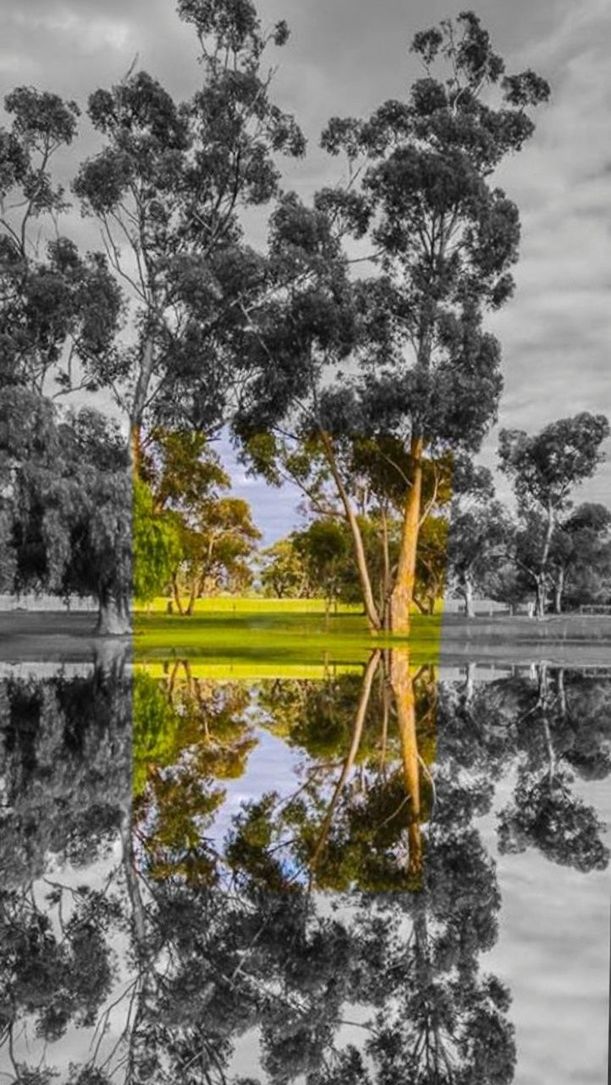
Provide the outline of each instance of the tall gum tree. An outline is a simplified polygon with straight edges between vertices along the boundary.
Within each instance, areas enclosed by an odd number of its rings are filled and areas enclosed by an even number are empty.
[[[415,36],[411,48],[423,65],[425,75],[413,83],[406,101],[387,101],[367,120],[333,118],[322,136],[323,145],[331,154],[346,154],[349,180],[345,186],[319,194],[318,201],[350,234],[372,242],[377,275],[361,292],[368,333],[357,351],[361,380],[356,390],[379,432],[399,434],[409,452],[412,467],[404,506],[401,550],[391,603],[392,629],[407,633],[414,591],[418,536],[421,517],[423,458],[447,447],[475,450],[494,418],[501,388],[499,344],[481,328],[484,310],[500,308],[513,293],[510,269],[518,255],[519,219],[517,207],[493,181],[494,172],[506,155],[520,150],[535,129],[529,111],[549,97],[548,83],[530,70],[507,76],[502,58],[493,51],[489,36],[473,13],[467,12]]]
[[[202,85],[189,101],[179,103],[147,72],[132,73],[110,90],[100,89],[90,96],[88,111],[93,126],[106,142],[100,151],[82,164],[73,186],[85,213],[97,217],[110,265],[130,297],[132,334],[113,371],[104,374],[131,423],[133,464],[138,465],[143,426],[187,426],[208,431],[222,422],[241,352],[241,337],[247,333],[256,299],[266,286],[264,261],[246,244],[240,217],[245,208],[266,205],[277,193],[279,177],[275,154],[302,155],[305,141],[291,116],[282,112],[269,98],[270,75],[263,68],[263,52],[270,41],[281,47],[289,36],[283,21],[265,35],[251,0],[179,0],[178,15],[194,27],[201,47]]]
[[[538,619],[545,616],[551,582],[552,543],[560,514],[569,507],[572,489],[592,476],[605,457],[601,447],[610,435],[609,421],[604,415],[582,412],[574,416],[554,421],[532,436],[521,430],[501,430],[499,445],[500,469],[512,480],[521,518],[525,520],[534,513],[542,518],[542,530],[536,553],[528,563],[528,571],[536,592],[536,612]]]

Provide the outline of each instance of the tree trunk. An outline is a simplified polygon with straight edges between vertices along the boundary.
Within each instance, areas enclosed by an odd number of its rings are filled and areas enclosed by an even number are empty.
[[[125,595],[118,598],[110,597],[100,599],[96,629],[96,635],[101,636],[125,636],[131,634],[131,619],[129,601]]]
[[[410,817],[408,827],[408,874],[414,877],[419,876],[422,871],[421,805],[419,756],[417,742],[416,719],[416,707],[413,680],[409,670],[409,658],[406,652],[394,650],[391,656],[391,683],[396,702],[398,726],[400,735],[405,788],[410,800]]]
[[[473,585],[468,575],[463,578],[463,595],[465,602],[465,610],[467,618],[474,618],[475,614],[473,600]]]
[[[312,878],[326,843],[336,807],[351,770],[354,766],[361,740],[374,678],[380,661],[380,651],[374,651],[371,656],[366,667],[358,705],[353,728],[351,745],[343,764],[341,772],[334,789],[333,794],[325,815],[309,864]]]
[[[475,663],[471,661],[467,664],[466,671],[464,693],[464,701],[465,707],[469,707],[473,699],[475,678]]]
[[[363,541],[358,521],[349,496],[338,469],[330,439],[326,434],[321,433],[321,438],[331,472],[341,501],[345,512],[352,538],[365,611],[370,628],[374,632],[379,632],[383,626],[375,603]]]
[[[143,423],[145,408],[155,360],[153,339],[148,335],[143,344],[138,375],[135,388],[131,411],[131,425],[132,441],[134,434],[140,435]],[[132,454],[134,447],[132,443]],[[137,465],[133,461],[133,466]]]
[[[184,610],[182,604],[177,577],[173,575],[172,580],[172,588],[174,601],[176,605],[179,614],[184,616]]]
[[[131,461],[132,479],[136,479],[140,477],[141,472],[142,452],[142,430],[140,425],[132,424],[130,431],[130,455]]]
[[[147,958],[149,951],[149,941],[147,937],[146,922],[146,912],[140,889],[133,848],[131,817],[131,812],[129,808],[125,813],[120,829],[122,848],[122,864],[134,931],[137,956],[140,964]]]
[[[555,524],[554,508],[549,504],[547,510],[547,524],[543,550],[540,561],[539,572],[537,579],[537,603],[536,610],[537,618],[541,619],[545,616],[547,605],[547,596],[548,580],[547,567],[549,555]]]
[[[420,436],[413,436],[410,444],[411,468],[411,485],[407,495],[402,530],[401,545],[395,584],[391,596],[391,628],[393,633],[410,634],[410,612],[414,597],[417,553],[421,508],[422,482],[422,457],[424,442]]]
[[[554,610],[557,615],[562,614],[562,605],[564,589],[565,574],[564,569],[560,568],[558,572],[554,588]]]
[[[382,548],[383,568],[380,597],[381,595],[380,611],[384,630],[390,630],[390,614],[389,603],[391,580],[391,573],[388,528],[388,521],[386,509],[383,507],[381,512],[382,520]]]
[[[196,579],[192,581],[188,603],[185,612],[186,616],[192,617],[193,613],[195,600],[197,596],[198,583]]]
[[[536,589],[536,606],[535,611],[537,619],[542,619],[545,617],[547,606],[547,579],[546,574],[542,573],[537,576]]]

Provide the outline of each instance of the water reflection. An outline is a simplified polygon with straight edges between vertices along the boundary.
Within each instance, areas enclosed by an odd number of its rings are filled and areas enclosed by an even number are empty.
[[[541,667],[481,682],[472,671],[441,678],[432,666],[414,667],[403,653],[374,652],[364,667],[330,669],[318,678],[212,682],[195,662],[171,661],[158,673],[106,664],[74,677],[60,672],[41,680],[10,673],[0,680],[1,804],[0,980],[0,1069],[6,1080],[46,1085],[54,1069],[70,1085],[153,1082],[247,1085],[307,1081],[308,1085],[385,1085],[406,1079],[419,1085],[508,1085],[521,1080],[508,983],[486,960],[504,927],[498,863],[509,875],[519,853],[528,858],[533,877],[553,863],[598,886],[610,859],[602,818],[588,788],[611,772],[611,679]]]

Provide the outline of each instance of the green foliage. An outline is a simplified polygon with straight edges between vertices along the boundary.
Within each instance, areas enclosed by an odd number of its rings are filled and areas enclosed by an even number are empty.
[[[176,607],[183,613],[182,594],[188,597],[186,612],[191,614],[196,598],[207,592],[245,589],[253,579],[249,561],[260,535],[252,520],[249,503],[224,493],[230,488],[230,479],[204,434],[187,430],[171,431],[157,428],[146,436],[141,472],[150,495],[149,517],[159,533],[162,524],[171,541],[161,577],[151,576],[148,598],[153,598],[171,581]]]
[[[247,698],[245,690],[238,687],[215,687],[194,677],[187,662],[176,663],[169,667],[165,682],[152,679],[143,671],[137,671],[134,681],[134,815],[136,831],[141,832],[148,872],[156,880],[180,875],[188,884],[211,885],[218,881],[213,853],[204,837],[225,797],[225,791],[217,782],[242,776],[250,750],[256,744],[243,713]]]
[[[310,589],[307,573],[302,557],[294,544],[294,538],[290,536],[281,539],[261,551],[259,558],[259,578],[263,594],[278,598],[300,598],[309,595]]]
[[[133,592],[136,599],[145,602],[150,601],[165,590],[170,582],[173,571],[182,553],[179,519],[171,513],[155,513],[152,492],[145,482],[134,477],[133,484],[132,529],[133,576]]]

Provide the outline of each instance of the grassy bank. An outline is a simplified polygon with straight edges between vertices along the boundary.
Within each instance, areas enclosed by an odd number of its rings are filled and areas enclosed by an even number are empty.
[[[261,667],[268,661],[273,666],[283,663],[296,665],[358,662],[367,658],[375,646],[405,643],[405,638],[390,637],[372,638],[363,615],[355,608],[344,607],[326,617],[322,600],[308,600],[309,607],[298,606],[300,600],[203,600],[191,618],[161,613],[159,607],[151,608],[150,613],[138,612],[135,621],[135,654],[138,659],[158,659],[172,655],[211,660],[221,667],[242,662]],[[415,614],[409,646],[415,658],[434,662],[439,654],[441,617],[425,618]]]

